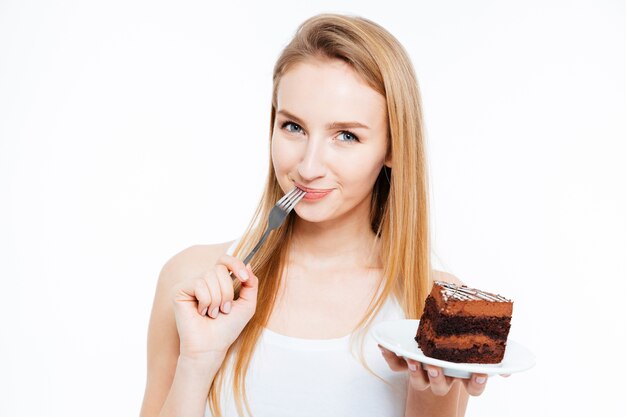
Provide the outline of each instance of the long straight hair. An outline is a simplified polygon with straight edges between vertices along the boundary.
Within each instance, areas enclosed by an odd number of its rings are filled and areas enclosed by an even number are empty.
[[[318,58],[339,59],[347,63],[376,91],[386,99],[388,123],[388,152],[392,161],[392,169],[383,167],[375,183],[372,195],[370,219],[372,230],[378,238],[380,250],[379,256],[383,261],[383,280],[366,313],[355,330],[367,327],[390,295],[395,295],[407,318],[418,318],[421,314],[430,284],[428,219],[428,187],[421,105],[418,85],[410,59],[401,44],[381,26],[365,18],[334,14],[322,14],[312,17],[301,24],[292,40],[283,50],[274,67],[272,104],[270,122],[270,148],[277,108],[277,89],[282,76],[297,63]],[[221,417],[221,392],[227,383],[231,386],[239,416],[244,416],[244,408],[252,415],[246,396],[245,379],[252,355],[264,327],[268,322],[281,282],[295,218],[292,214],[282,226],[274,231],[252,260],[254,270],[259,279],[258,301],[255,314],[228,351],[224,364],[218,372],[209,391],[209,404],[214,417]],[[274,204],[283,194],[275,175],[270,153],[268,175],[263,195],[250,224],[235,250],[236,257],[248,253],[263,234],[264,222]]]

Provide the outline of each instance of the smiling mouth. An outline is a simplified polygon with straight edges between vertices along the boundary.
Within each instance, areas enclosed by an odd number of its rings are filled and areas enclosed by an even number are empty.
[[[333,189],[314,189],[306,187],[296,183],[296,187],[306,192],[302,200],[312,201],[316,200],[320,200],[333,191]]]

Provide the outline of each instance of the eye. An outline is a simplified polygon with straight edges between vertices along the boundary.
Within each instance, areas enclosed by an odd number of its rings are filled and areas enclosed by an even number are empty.
[[[295,133],[302,133],[302,129],[298,124],[288,121],[281,123],[281,129],[287,130],[288,132]]]
[[[342,131],[338,136],[339,140],[343,142],[358,142],[359,140],[357,136],[351,132],[347,131]]]

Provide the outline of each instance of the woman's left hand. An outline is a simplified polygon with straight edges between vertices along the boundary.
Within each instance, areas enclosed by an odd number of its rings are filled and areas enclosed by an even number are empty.
[[[436,366],[423,364],[417,361],[401,357],[379,345],[382,353],[385,360],[393,371],[408,371],[410,379],[410,386],[417,391],[423,391],[429,388],[434,395],[441,396],[445,396],[450,390],[453,384],[456,380],[461,381],[468,393],[473,396],[477,396],[482,394],[486,386],[487,380],[487,375],[483,374],[472,374],[471,378],[467,379],[456,378],[445,376],[441,368]]]

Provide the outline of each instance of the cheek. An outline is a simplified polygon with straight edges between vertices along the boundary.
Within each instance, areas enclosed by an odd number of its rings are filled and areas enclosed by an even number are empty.
[[[371,191],[383,165],[384,161],[378,159],[374,160],[365,158],[359,158],[357,163],[347,163],[339,164],[337,167],[338,172],[340,172],[344,185],[349,185],[354,189],[355,193],[360,194],[366,193]]]
[[[274,136],[272,140],[271,153],[274,169],[277,174],[288,172],[293,169],[294,165],[297,164],[298,158],[298,153],[294,146],[291,146],[278,136]]]

